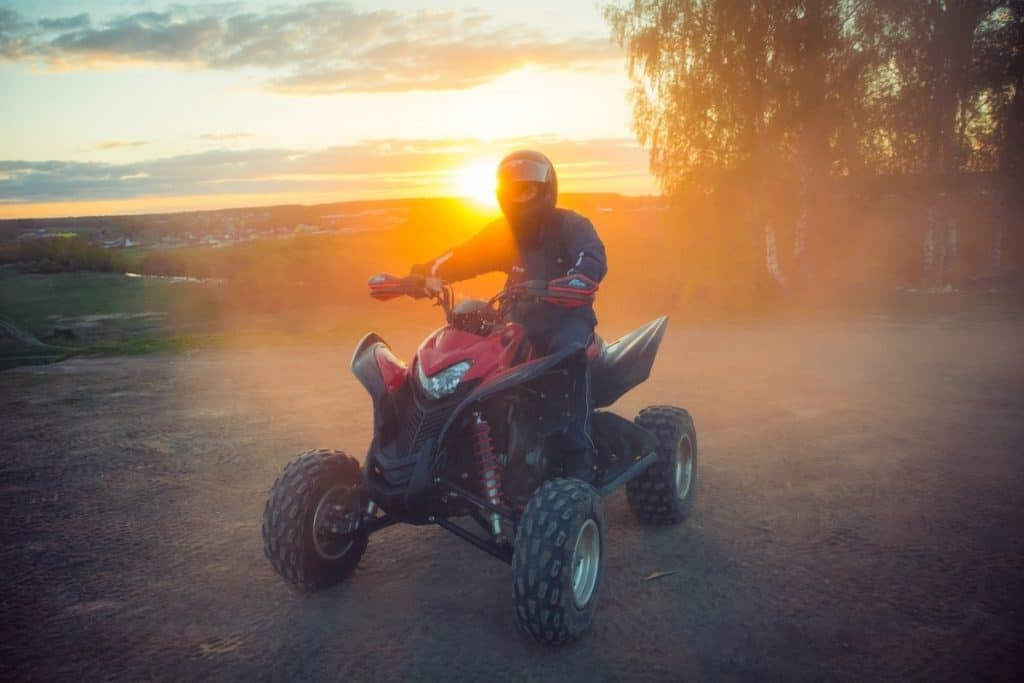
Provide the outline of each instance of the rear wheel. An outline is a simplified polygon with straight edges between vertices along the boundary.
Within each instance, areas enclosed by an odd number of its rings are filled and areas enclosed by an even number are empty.
[[[631,508],[641,522],[651,524],[675,524],[684,520],[690,512],[695,488],[697,468],[697,438],[692,418],[686,410],[672,406],[652,406],[642,410],[635,420],[635,424],[655,435],[659,443],[659,459],[642,474],[627,484],[627,498]]]
[[[576,639],[587,629],[592,621],[603,570],[604,548],[604,523],[599,494],[588,484],[574,479],[554,479],[540,486],[527,506],[518,526],[513,559],[514,588],[517,620],[521,627],[539,641],[549,644],[562,644]]]
[[[367,546],[367,534],[359,529],[365,504],[362,488],[362,475],[357,461],[339,451],[313,450],[302,454],[287,466],[272,487],[264,512],[262,530],[265,554],[273,567],[282,577],[303,590],[316,591],[336,584],[350,574],[361,558]]]

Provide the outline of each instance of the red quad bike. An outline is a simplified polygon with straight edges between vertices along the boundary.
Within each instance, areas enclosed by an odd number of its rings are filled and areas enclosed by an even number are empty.
[[[681,408],[661,405],[644,408],[633,422],[603,410],[592,413],[591,430],[596,450],[593,484],[562,476],[559,438],[567,423],[573,377],[572,363],[590,362],[594,406],[606,407],[648,377],[668,320],[663,316],[607,345],[598,339],[589,349],[572,348],[539,358],[532,352],[523,326],[506,320],[510,304],[526,299],[570,307],[593,300],[594,290],[549,286],[544,282],[527,282],[507,288],[489,301],[464,300],[454,306],[450,286],[429,294],[422,279],[378,275],[370,280],[371,295],[382,300],[404,295],[433,298],[446,314],[447,325],[430,335],[420,346],[410,366],[406,366],[377,334],[367,334],[356,347],[350,366],[374,403],[374,434],[364,463],[335,450],[310,450],[288,464],[271,489],[263,517],[262,533],[266,557],[281,577],[309,592],[335,585],[351,573],[366,550],[369,534],[398,522],[437,525],[512,566],[516,618],[520,626],[541,642],[555,644],[577,639],[591,624],[604,568],[605,533],[601,498],[625,484],[628,503],[642,524],[674,524],[686,519],[693,501],[698,445],[691,416]]]

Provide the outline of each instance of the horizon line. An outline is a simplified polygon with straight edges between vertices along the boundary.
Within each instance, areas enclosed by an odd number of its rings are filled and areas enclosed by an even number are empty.
[[[395,203],[415,201],[458,201],[477,208],[483,213],[497,212],[497,207],[482,207],[471,197],[455,195],[410,195],[395,197],[381,197],[365,199],[350,199],[309,203],[282,203],[224,206],[216,208],[196,209],[186,209],[174,211],[147,211],[114,213],[72,214],[42,216],[0,217],[0,223],[19,221],[71,220],[80,219],[130,217],[135,216],[155,216],[212,213],[230,211],[279,208],[284,207],[300,207],[307,208],[331,205],[385,203]],[[649,193],[643,194],[635,194],[611,191],[571,191],[559,193],[559,198],[568,197],[603,196],[637,199],[664,199],[666,195]],[[131,199],[115,200],[108,201],[132,201]]]

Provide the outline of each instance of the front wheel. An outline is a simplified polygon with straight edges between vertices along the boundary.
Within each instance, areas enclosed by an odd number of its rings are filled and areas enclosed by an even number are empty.
[[[576,479],[554,479],[541,485],[529,501],[518,526],[513,557],[514,589],[517,621],[521,627],[539,641],[548,644],[562,644],[576,639],[588,628],[593,618],[598,590],[603,572],[604,548],[604,522],[599,494],[589,485]]]
[[[284,578],[301,589],[312,592],[335,585],[349,575],[358,563],[367,547],[367,535],[360,527],[364,506],[361,470],[356,460],[339,451],[313,450],[302,454],[287,466],[272,487],[263,515],[262,534],[265,554],[274,569]]]
[[[627,483],[627,497],[630,507],[641,522],[649,524],[675,524],[684,520],[688,515],[692,506],[697,470],[697,436],[692,418],[686,410],[672,406],[651,406],[641,411],[635,420],[635,424],[656,436],[659,444],[657,461],[639,476]]]

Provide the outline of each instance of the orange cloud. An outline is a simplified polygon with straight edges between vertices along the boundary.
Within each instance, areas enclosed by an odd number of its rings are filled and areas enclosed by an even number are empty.
[[[252,133],[238,132],[228,133],[208,133],[200,135],[200,139],[211,141],[234,141],[253,137]]]
[[[144,140],[111,140],[109,141],[103,141],[97,144],[93,149],[102,150],[139,147],[150,144],[150,141]]]

